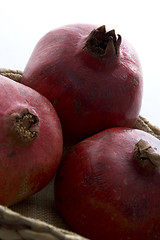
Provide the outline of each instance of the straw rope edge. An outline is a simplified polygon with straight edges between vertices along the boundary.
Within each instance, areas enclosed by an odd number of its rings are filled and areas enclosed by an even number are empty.
[[[86,240],[88,239],[82,237],[77,234],[51,225],[37,219],[33,219],[28,217],[25,217],[20,214],[13,211],[7,207],[3,206],[0,206],[0,239],[5,240],[29,240],[27,239],[34,240],[65,240]]]
[[[23,72],[19,70],[13,70],[4,68],[0,68],[0,73],[1,75],[9,78],[17,82],[20,82],[23,74]]]
[[[160,140],[160,129],[159,127],[152,124],[145,118],[140,115],[139,115],[133,128],[137,129],[142,130],[152,135]]]

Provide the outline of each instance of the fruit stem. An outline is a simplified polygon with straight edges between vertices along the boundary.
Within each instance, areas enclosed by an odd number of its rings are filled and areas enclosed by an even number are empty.
[[[154,151],[154,150],[149,143],[141,139],[141,141],[140,139],[136,145],[135,143],[134,153],[135,157],[139,164],[142,168],[148,170],[153,171],[158,168],[160,167],[160,155]]]
[[[31,113],[30,113],[28,109],[24,109],[20,114],[18,113],[12,113],[10,117],[10,127],[9,134],[14,141],[19,143],[24,144],[32,142],[38,135],[39,130],[38,127],[39,120],[37,116],[35,114]]]
[[[119,55],[119,51],[121,42],[121,37],[119,34],[116,36],[115,31],[114,29],[107,32],[106,33],[105,25],[93,30],[89,35],[86,41],[84,48],[87,48],[89,52],[93,55],[97,57],[112,56],[116,55],[117,56]],[[117,37],[118,36],[118,39]]]

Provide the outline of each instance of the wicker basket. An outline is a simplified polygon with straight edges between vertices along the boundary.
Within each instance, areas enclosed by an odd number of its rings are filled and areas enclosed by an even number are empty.
[[[0,240],[48,240],[84,240],[87,239],[77,234],[72,232],[59,215],[56,209],[54,202],[53,190],[54,182],[54,178],[45,188],[36,194],[25,200],[8,208],[0,205]],[[160,129],[152,125],[151,123],[141,116],[139,116],[134,127],[135,128],[143,130],[155,136],[160,139]],[[20,83],[22,75],[22,71],[17,71],[6,69],[0,69],[0,74]]]

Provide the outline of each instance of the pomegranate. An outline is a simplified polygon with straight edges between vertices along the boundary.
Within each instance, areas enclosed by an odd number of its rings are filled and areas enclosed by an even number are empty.
[[[127,40],[116,34],[114,30],[106,30],[105,26],[99,27],[95,25],[85,24],[70,24],[53,30],[44,35],[39,41],[35,47],[27,63],[23,73],[22,83],[31,87],[39,92],[49,99],[54,106],[61,120],[65,143],[70,142],[75,143],[88,137],[106,128],[118,126],[132,127],[139,113],[141,105],[143,84],[142,79],[142,73],[139,59],[135,50]]]
[[[28,87],[2,76],[0,76],[0,135],[0,204],[8,206],[12,205],[28,197],[37,192],[47,185],[54,175],[56,171],[60,161],[62,153],[62,131],[60,121],[55,110],[50,102],[44,97],[34,90]]]
[[[106,239],[119,240],[139,240],[146,239],[151,240],[160,239],[160,167],[160,141],[153,136],[140,130],[120,127],[105,130],[77,144],[68,151],[62,160],[56,175],[55,184],[55,200],[58,211],[73,230],[87,238],[94,240],[102,240]]]

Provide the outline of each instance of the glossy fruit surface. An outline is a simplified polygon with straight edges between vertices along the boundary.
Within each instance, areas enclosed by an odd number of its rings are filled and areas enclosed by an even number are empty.
[[[93,240],[102,240],[107,239],[118,240],[143,240],[141,239],[155,240],[160,238],[160,190],[159,186],[160,182],[160,141],[156,138],[149,134],[140,130],[135,129],[117,128],[113,128],[101,132],[81,142],[70,149],[63,158],[56,177],[55,184],[55,197],[56,205],[61,215],[74,231]]]
[[[9,206],[18,202],[28,197],[37,192],[47,185],[54,175],[60,162],[62,151],[62,131],[59,119],[55,110],[49,101],[34,90],[28,87],[1,76],[0,77],[0,145],[0,204]]]
[[[73,142],[77,142],[102,130],[110,127],[121,126],[132,127],[140,111],[142,96],[142,75],[140,63],[137,54],[135,50],[128,41],[119,35],[113,30],[106,30],[104,26],[99,27],[95,25],[85,24],[73,24],[60,27],[49,32],[41,38],[35,47],[25,68],[23,74],[22,83],[31,87],[39,92],[49,99],[54,106],[61,120],[65,141]]]

